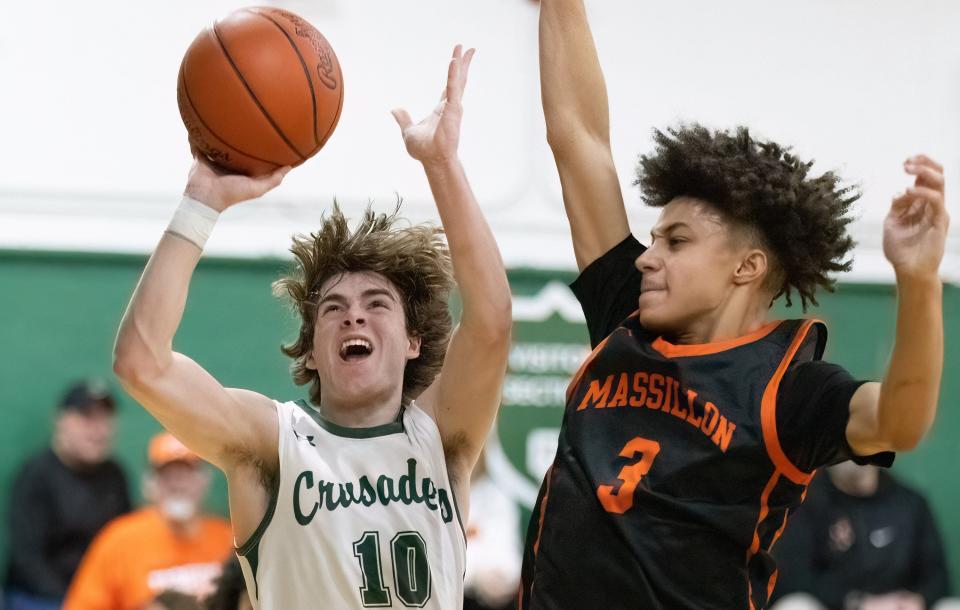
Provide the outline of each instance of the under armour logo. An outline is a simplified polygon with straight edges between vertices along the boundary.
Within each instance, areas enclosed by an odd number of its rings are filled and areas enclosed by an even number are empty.
[[[299,433],[295,428],[293,431],[297,440],[306,440],[311,446],[316,447],[314,440],[314,435],[303,435]]]

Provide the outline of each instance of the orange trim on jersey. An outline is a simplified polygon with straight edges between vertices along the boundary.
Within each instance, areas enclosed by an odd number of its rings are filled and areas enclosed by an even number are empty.
[[[775,568],[772,573],[770,578],[768,582],[767,593],[767,600],[769,601],[771,597],[777,581],[779,572],[778,569]]]
[[[776,532],[767,550],[768,552],[772,550],[775,545],[780,538],[786,527],[791,513],[788,510],[785,514],[783,522],[781,526]],[[775,587],[778,576],[778,570],[775,568],[769,580],[768,584],[767,599],[769,600]],[[801,495],[800,505],[802,505],[806,497],[809,486],[805,486]],[[816,471],[810,474],[812,478]]]
[[[540,511],[537,536],[533,546],[533,551],[535,558],[538,553],[539,546],[543,528],[544,522],[545,511],[550,490],[550,487],[554,466],[551,466],[547,473],[545,481],[545,491],[543,499],[541,501]],[[532,581],[531,583],[531,592],[532,590]]]
[[[807,485],[813,474],[804,472],[794,465],[784,453],[780,444],[777,430],[776,411],[776,403],[779,385],[793,358],[801,346],[816,320],[809,319],[804,321],[795,336],[763,393],[761,405],[761,419],[763,439],[769,456],[777,468],[781,471],[792,481],[800,485]]]
[[[573,392],[585,373],[588,366],[596,357],[608,341],[613,332],[599,343],[587,357],[576,372],[568,385],[566,393],[566,401],[569,402],[573,394]]]
[[[752,597],[752,583],[750,578],[749,565],[752,558],[756,555],[760,548],[759,533],[759,527],[769,513],[769,497],[779,480],[781,472],[775,470],[764,489],[760,499],[760,508],[756,524],[754,530],[752,542],[746,554],[747,579],[748,589],[748,598],[750,605],[750,609],[754,608]]]
[[[539,515],[537,536],[533,544],[534,567],[529,588],[529,595],[532,595],[535,577],[535,565],[543,529],[545,513],[550,490],[550,486],[552,478],[552,473],[555,465],[552,464],[545,477],[545,487],[544,496],[540,504],[540,515]],[[518,597],[518,609],[522,609],[523,591],[522,582]]]
[[[663,356],[668,358],[709,355],[717,353],[757,341],[775,330],[783,322],[778,320],[768,323],[756,330],[746,335],[723,341],[699,344],[673,344],[660,337],[653,341],[652,347]]]

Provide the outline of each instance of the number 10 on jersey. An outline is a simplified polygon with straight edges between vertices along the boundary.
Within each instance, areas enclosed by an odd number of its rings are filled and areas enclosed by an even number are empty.
[[[419,532],[407,531],[396,534],[390,542],[390,555],[395,589],[398,599],[407,607],[423,607],[430,598],[431,590],[431,578],[425,542]],[[390,589],[384,585],[382,568],[379,531],[365,531],[358,541],[353,543],[353,554],[359,561],[363,577],[363,585],[360,589],[361,600],[364,607],[392,607]]]

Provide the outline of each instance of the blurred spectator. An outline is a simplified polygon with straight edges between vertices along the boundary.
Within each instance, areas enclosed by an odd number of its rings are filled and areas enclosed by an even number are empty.
[[[156,596],[143,610],[204,610],[203,606],[196,597],[175,591],[165,591]]]
[[[91,380],[73,384],[61,399],[57,412],[51,446],[25,463],[15,478],[9,505],[9,553],[6,581],[6,610],[58,610],[84,553],[98,531],[108,522],[131,509],[125,476],[117,463],[110,458],[115,428],[115,400],[104,383]]]
[[[173,590],[200,598],[211,591],[213,580],[219,575],[221,563],[233,550],[232,531],[225,520],[201,515],[201,507],[209,487],[210,472],[206,464],[167,432],[153,437],[149,447],[150,471],[145,481],[145,494],[151,505],[113,521],[97,536],[83,560],[66,597],[64,610],[131,610],[143,607],[160,592]]]
[[[249,598],[240,563],[234,555],[224,563],[221,575],[216,583],[214,592],[205,600],[204,610],[252,610],[252,605]]]
[[[516,503],[499,489],[486,470],[486,453],[484,452],[472,474],[471,481],[469,518],[467,525],[467,543],[464,610],[497,610],[514,609],[519,586],[521,563],[520,516]]]
[[[774,552],[779,564],[779,580],[772,597],[774,610],[825,608],[832,610],[924,610],[948,595],[948,578],[943,549],[934,519],[923,497],[878,468],[846,462],[832,467],[814,479],[805,503],[791,520]]]

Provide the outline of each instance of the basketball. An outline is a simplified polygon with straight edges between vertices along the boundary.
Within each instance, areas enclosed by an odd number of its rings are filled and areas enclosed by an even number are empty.
[[[307,21],[291,12],[273,7],[255,7],[235,11],[202,31],[187,49],[180,66],[177,90],[178,106],[191,143],[213,163],[229,171],[251,175],[266,174],[281,166],[301,164],[319,151],[337,126],[343,102],[343,81],[338,59],[324,36]]]

